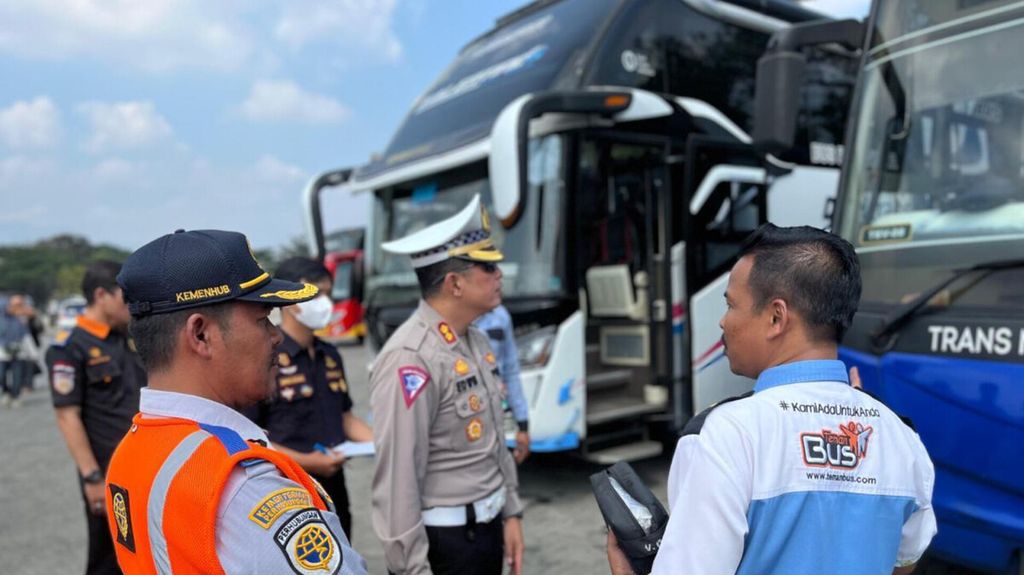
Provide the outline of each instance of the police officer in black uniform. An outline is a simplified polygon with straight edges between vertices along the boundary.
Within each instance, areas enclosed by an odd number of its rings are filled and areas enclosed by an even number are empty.
[[[88,524],[89,542],[86,575],[120,574],[105,515],[104,496],[104,475],[114,450],[131,425],[132,418],[138,410],[140,389],[146,384],[146,376],[142,363],[126,333],[130,315],[116,280],[121,267],[119,263],[103,260],[90,264],[83,279],[82,290],[87,302],[86,310],[71,331],[59,333],[45,356],[58,426],[78,469]]]
[[[372,432],[368,425],[353,413],[341,356],[334,346],[317,338],[313,332],[328,325],[334,308],[330,298],[332,283],[329,273],[322,264],[309,258],[295,257],[287,260],[280,265],[275,275],[277,279],[313,284],[319,288],[321,294],[309,301],[283,308],[280,325],[284,338],[276,350],[279,369],[276,384],[276,392],[269,401],[257,405],[246,413],[253,421],[268,431],[268,437],[277,449],[289,455],[319,482],[333,500],[344,531],[351,541],[352,535],[349,502],[342,465],[345,458],[330,448],[347,440],[361,442],[373,440]]]

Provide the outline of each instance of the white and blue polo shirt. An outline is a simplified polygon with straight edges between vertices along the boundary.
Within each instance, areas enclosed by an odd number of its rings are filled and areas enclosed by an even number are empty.
[[[917,434],[883,404],[849,385],[845,364],[835,360],[793,362],[763,371],[751,396],[716,406],[698,426],[690,426],[678,443],[668,479],[670,519],[653,567],[654,574],[694,573],[714,575],[890,574],[893,568],[918,561],[937,531],[931,501],[935,468]]]

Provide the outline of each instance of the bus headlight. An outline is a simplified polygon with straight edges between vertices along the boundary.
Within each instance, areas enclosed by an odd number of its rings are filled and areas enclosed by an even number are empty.
[[[542,367],[547,364],[556,334],[556,326],[549,326],[528,333],[517,338],[518,359],[522,368],[529,368]]]

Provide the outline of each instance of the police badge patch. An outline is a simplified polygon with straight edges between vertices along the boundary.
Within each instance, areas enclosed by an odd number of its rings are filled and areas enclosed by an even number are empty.
[[[407,408],[411,407],[413,403],[418,396],[424,390],[426,385],[430,380],[430,375],[422,369],[416,366],[404,366],[399,368],[399,377],[403,395]]]
[[[300,575],[333,575],[339,572],[343,562],[342,549],[337,539],[330,531],[319,511],[315,509],[307,509],[297,513],[276,532],[274,537],[276,542],[284,554],[293,570]]]
[[[75,367],[69,363],[55,362],[51,369],[51,382],[54,391],[61,395],[66,395],[72,392],[75,386]]]

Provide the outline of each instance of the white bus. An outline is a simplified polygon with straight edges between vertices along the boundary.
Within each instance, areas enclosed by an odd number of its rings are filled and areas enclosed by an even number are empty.
[[[496,218],[495,240],[504,253],[504,301],[514,318],[524,388],[530,408],[531,450],[539,452],[579,450],[592,461],[607,462],[657,455],[691,415],[719,399],[751,388],[752,382],[733,377],[722,357],[718,321],[724,309],[725,277],[745,236],[768,218],[779,224],[826,224],[825,208],[837,185],[838,148],[853,75],[823,55],[810,70],[819,81],[801,93],[801,145],[766,166],[750,144],[756,63],[773,31],[823,16],[784,0],[565,0],[536,2],[499,20],[495,28],[470,43],[415,103],[381,158],[353,171],[346,184],[352,192],[373,195],[366,242],[366,319],[370,343],[377,348],[414,309],[419,291],[407,259],[382,252],[380,245],[455,213],[479,192]],[[324,230],[318,198],[322,187],[313,182],[306,195],[311,230]]]

